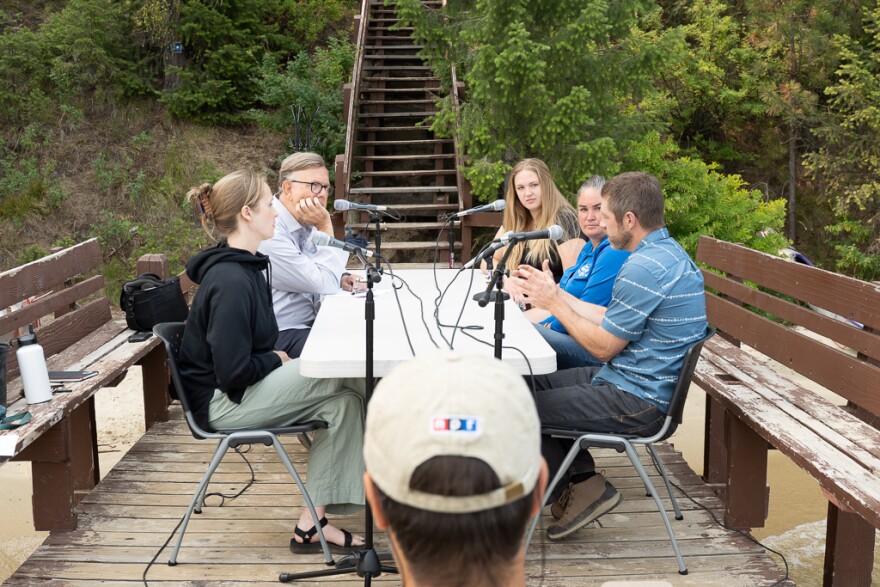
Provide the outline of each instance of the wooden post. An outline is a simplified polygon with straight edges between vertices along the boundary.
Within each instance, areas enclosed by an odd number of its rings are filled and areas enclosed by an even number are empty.
[[[763,526],[767,513],[767,442],[742,421],[728,413],[726,419],[727,441],[727,476],[725,525],[738,529],[746,529]]]
[[[153,273],[159,275],[160,278],[165,279],[169,278],[169,272],[167,259],[164,254],[147,254],[140,257],[136,264],[136,272],[138,276],[144,273]]]
[[[875,529],[857,514],[842,511],[829,501],[828,509],[825,560],[823,579],[823,587],[867,587],[871,585],[874,554]]]
[[[163,422],[168,420],[168,406],[172,400],[168,392],[169,378],[166,355],[163,345],[159,344],[138,362],[141,367],[145,414],[145,431],[149,429],[155,422]],[[169,278],[169,271],[167,259],[164,254],[148,254],[140,257],[137,262],[136,269],[138,275],[148,272],[157,274],[164,279]]]
[[[727,450],[726,441],[727,437],[725,424],[726,420],[726,412],[717,400],[707,393],[705,408],[706,412],[705,423],[703,476],[704,480],[722,501],[726,501]]]

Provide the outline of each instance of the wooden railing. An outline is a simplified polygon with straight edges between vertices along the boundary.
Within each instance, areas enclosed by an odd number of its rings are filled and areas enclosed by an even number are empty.
[[[356,41],[356,58],[352,74],[352,82],[344,87],[344,103],[347,107],[347,120],[345,146],[345,153],[336,157],[335,189],[337,198],[347,198],[350,186],[351,174],[357,128],[357,123],[359,92],[370,13],[370,0],[362,0],[362,6]]]

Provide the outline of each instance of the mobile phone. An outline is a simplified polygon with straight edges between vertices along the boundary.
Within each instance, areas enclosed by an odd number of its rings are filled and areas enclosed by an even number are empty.
[[[128,337],[128,342],[133,343],[146,341],[152,336],[152,332],[148,331],[140,331],[136,332]]]

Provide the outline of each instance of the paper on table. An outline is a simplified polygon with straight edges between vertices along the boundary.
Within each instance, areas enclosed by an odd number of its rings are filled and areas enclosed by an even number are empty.
[[[13,433],[0,436],[0,456],[13,456],[15,453],[15,449],[19,438],[17,433]]]

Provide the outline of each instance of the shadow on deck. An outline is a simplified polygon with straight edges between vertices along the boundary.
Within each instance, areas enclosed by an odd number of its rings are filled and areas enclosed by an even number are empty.
[[[50,536],[5,584],[11,586],[37,583],[94,587],[141,584],[145,568],[177,524],[212,453],[213,443],[192,439],[179,407],[172,407],[172,421],[155,425],[130,451],[79,506],[79,529]],[[600,585],[609,581],[656,581],[650,585],[753,586],[771,586],[784,574],[764,550],[742,536],[719,527],[708,514],[683,496],[679,499],[685,520],[672,522],[690,574],[679,576],[662,521],[627,459],[610,450],[595,451],[597,465],[624,495],[624,501],[611,513],[562,542],[546,542],[540,530],[526,558],[529,586]],[[146,576],[150,585],[276,585],[279,573],[325,569],[320,555],[294,556],[287,549],[301,497],[271,447],[256,446],[246,455],[256,471],[256,482],[242,496],[218,508],[219,498],[210,498],[202,514],[192,517],[176,567],[166,566],[171,547],[161,553]],[[673,481],[696,500],[718,512],[721,504],[672,447],[665,445],[657,447]],[[251,478],[246,464],[236,454],[228,454],[208,491],[234,494]],[[284,443],[300,473],[305,470],[306,451],[293,437]],[[363,515],[333,518],[335,523],[355,532],[363,532]],[[350,575],[318,581],[303,581],[296,584],[335,583],[361,585],[364,579]],[[382,575],[372,581],[391,585],[400,583],[399,577]],[[376,532],[377,550],[387,550],[385,534]],[[550,522],[549,510],[542,523]]]

